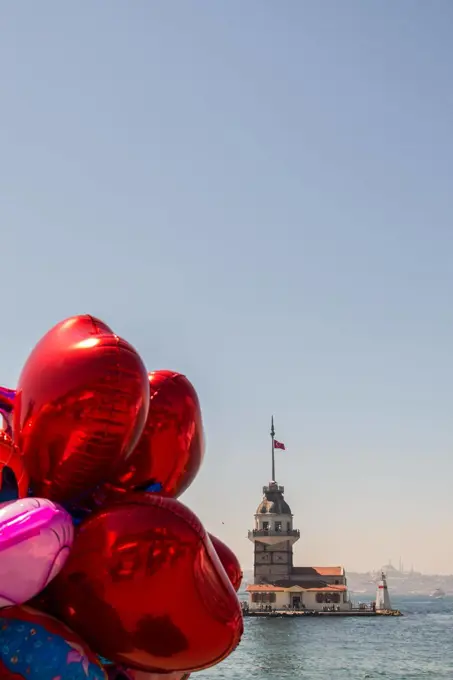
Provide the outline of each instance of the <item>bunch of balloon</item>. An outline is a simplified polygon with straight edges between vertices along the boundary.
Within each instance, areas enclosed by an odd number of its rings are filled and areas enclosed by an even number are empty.
[[[181,374],[169,371],[148,372],[136,350],[101,321],[86,314],[60,322],[40,340],[24,365],[16,390],[0,388],[0,412],[6,425],[0,436],[0,677],[6,680],[102,680],[186,680],[191,673],[219,663],[238,646],[244,628],[237,593],[243,575],[234,553],[217,538],[208,534],[195,514],[177,499],[196,477],[205,451],[200,403],[192,384]]]

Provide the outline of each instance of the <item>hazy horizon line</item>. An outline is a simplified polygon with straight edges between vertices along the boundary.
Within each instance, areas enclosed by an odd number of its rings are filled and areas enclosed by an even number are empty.
[[[407,575],[411,575],[411,574],[424,576],[425,577],[434,577],[438,576],[447,577],[453,577],[453,572],[425,572],[414,570],[407,571],[405,570],[401,571],[393,566],[393,570],[400,574]],[[362,571],[353,569],[349,569],[345,568],[346,575],[351,574],[364,574],[362,575],[370,574],[381,571],[385,567],[380,567]],[[249,567],[243,567],[243,572],[253,572],[254,570],[253,566]]]

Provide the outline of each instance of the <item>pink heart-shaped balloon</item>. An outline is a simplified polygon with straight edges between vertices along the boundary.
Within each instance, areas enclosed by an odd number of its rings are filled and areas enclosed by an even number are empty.
[[[13,436],[23,454],[26,468],[29,473],[34,494],[62,502],[77,501],[110,476],[113,467],[126,459],[136,445],[145,424],[149,406],[149,385],[147,372],[141,359],[132,346],[117,336],[102,322],[88,315],[70,318],[58,324],[43,337],[31,353],[20,376],[14,405]]]
[[[64,509],[49,500],[32,497],[0,504],[0,607],[22,604],[39,594],[61,569],[67,559],[73,542],[74,532],[72,518]]]

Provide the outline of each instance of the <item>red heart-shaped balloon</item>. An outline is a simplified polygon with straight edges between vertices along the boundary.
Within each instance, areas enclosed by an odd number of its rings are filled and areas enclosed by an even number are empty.
[[[21,449],[35,495],[61,502],[77,500],[109,477],[112,468],[127,457],[136,445],[145,424],[149,406],[149,382],[144,364],[132,346],[117,336],[102,322],[88,315],[70,318],[56,325],[38,343],[27,360],[19,379],[14,409],[13,428],[14,439]]]
[[[236,592],[239,590],[243,577],[243,573],[239,562],[236,556],[230,548],[218,538],[211,534],[208,534],[219,558]]]
[[[240,603],[205,530],[196,516],[177,500],[138,492],[94,514],[81,525],[70,555],[63,569],[49,586],[46,607],[84,638],[97,653],[117,664],[138,670],[162,673],[200,670],[223,660],[239,643],[243,627]]]
[[[116,667],[108,667],[106,669],[108,680],[188,680],[190,673],[181,672],[167,673],[163,674],[157,673],[149,673],[145,671],[139,671],[131,669],[127,669]]]
[[[161,370],[149,374],[150,392],[150,405],[146,424],[140,439],[132,454],[119,468],[110,480],[111,484],[105,487],[106,497],[114,497],[119,491],[144,490],[154,485],[161,495],[177,497],[185,491],[194,479],[200,467],[204,452],[204,438],[200,405],[195,389],[185,376],[171,371]]]

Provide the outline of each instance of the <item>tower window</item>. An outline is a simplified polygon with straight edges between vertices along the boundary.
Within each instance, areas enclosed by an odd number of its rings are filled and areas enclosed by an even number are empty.
[[[280,521],[276,521],[275,524],[275,531],[277,532],[281,532],[282,530],[282,522]]]
[[[264,521],[263,524],[263,529],[264,531],[268,531],[269,529],[269,523],[268,521]]]
[[[287,531],[289,532],[291,529],[291,522],[288,521],[287,524]]]

